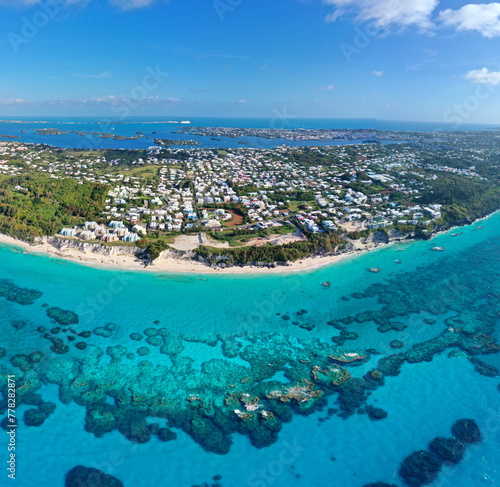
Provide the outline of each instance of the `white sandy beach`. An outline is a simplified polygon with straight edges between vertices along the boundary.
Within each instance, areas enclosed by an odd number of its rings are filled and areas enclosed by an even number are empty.
[[[222,269],[213,268],[192,260],[162,256],[147,267],[138,259],[130,254],[105,255],[100,253],[83,251],[75,248],[57,248],[49,243],[30,244],[0,233],[0,245],[7,245],[19,247],[28,253],[37,254],[43,254],[89,266],[120,270],[126,270],[147,272],[168,273],[224,274],[267,274],[286,273],[311,270],[335,263],[341,260],[358,255],[362,252],[371,249],[364,246],[357,251],[334,256],[320,257],[310,257],[302,259],[287,266],[278,266],[274,268],[262,268],[253,266],[233,267]]]

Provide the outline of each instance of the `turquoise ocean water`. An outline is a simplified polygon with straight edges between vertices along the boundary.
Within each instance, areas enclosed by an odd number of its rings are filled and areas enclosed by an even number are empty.
[[[396,244],[308,272],[251,276],[175,275],[99,270],[40,255],[26,254],[14,247],[0,247],[0,315],[2,319],[1,343],[6,355],[0,359],[1,375],[14,372],[22,395],[28,390],[57,405],[41,426],[27,426],[21,421],[26,411],[37,407],[23,403],[17,405],[17,487],[64,486],[64,474],[77,464],[98,468],[119,478],[126,486],[152,487],[208,485],[230,487],[338,486],[359,487],[377,480],[404,487],[398,472],[401,461],[413,451],[424,449],[437,436],[449,437],[452,424],[460,418],[473,418],[482,430],[483,442],[469,446],[462,462],[455,466],[444,466],[432,485],[460,487],[500,485],[500,378],[479,373],[472,360],[477,359],[490,371],[500,367],[500,357],[496,350],[500,312],[500,213],[479,222],[441,235],[429,242]],[[352,377],[337,389],[314,380],[311,367],[317,363],[324,368],[330,353],[364,351],[368,357],[358,366],[346,366]],[[271,435],[262,417],[244,422],[223,402],[232,391],[250,391],[281,420]],[[295,401],[264,400],[264,390],[305,380],[326,393],[310,410]],[[76,313],[79,323],[59,326],[46,313],[53,306]],[[44,358],[29,363],[24,372],[10,363],[13,356],[28,356],[39,350]],[[379,368],[386,372],[383,384],[367,387],[366,373]],[[398,353],[406,354],[399,371],[382,365],[380,360]],[[145,423],[170,428],[177,438],[161,442],[152,425],[146,432]],[[365,413],[367,404],[385,410],[387,418],[374,421]],[[68,353],[59,353],[47,334],[68,346]],[[120,423],[121,413],[135,425],[133,432]],[[172,409],[151,406],[160,399],[173,405]],[[7,439],[0,446],[4,466],[7,456]],[[155,333],[167,335],[163,352]],[[390,348],[393,340],[404,342],[401,349]],[[73,345],[85,341],[88,349],[81,351]],[[371,266],[383,269],[377,275],[366,271]],[[142,334],[141,342],[129,338],[133,332]],[[433,246],[444,246],[446,252],[431,252]],[[137,354],[139,347],[147,347],[148,355]],[[89,337],[76,336],[83,331],[92,331]],[[231,409],[245,409],[240,394],[239,405]],[[101,397],[90,399],[97,389]],[[10,485],[4,476],[0,485]]]

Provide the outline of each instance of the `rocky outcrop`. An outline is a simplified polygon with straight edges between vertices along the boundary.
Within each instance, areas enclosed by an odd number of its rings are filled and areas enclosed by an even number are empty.
[[[43,239],[39,239],[34,243],[47,243],[59,251],[62,251],[66,249],[72,249],[80,251],[84,253],[92,253],[106,255],[106,256],[134,255],[141,250],[137,247],[127,246],[110,246],[99,243],[81,242],[83,241],[68,239],[64,239],[56,237],[44,237]]]

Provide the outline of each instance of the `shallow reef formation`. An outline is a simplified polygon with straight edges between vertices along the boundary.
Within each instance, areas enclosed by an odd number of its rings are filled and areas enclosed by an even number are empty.
[[[21,305],[32,305],[35,300],[39,299],[42,295],[40,291],[19,287],[15,283],[8,279],[0,279],[0,296],[10,301],[17,303]]]
[[[429,450],[440,459],[443,463],[456,464],[461,461],[465,452],[465,444],[462,442],[454,438],[450,438],[436,437],[429,445]]]
[[[97,322],[83,329],[76,313],[46,304],[47,322],[29,324],[13,329],[7,321],[9,333],[32,334],[33,338],[12,352],[8,347],[0,349],[0,374],[15,373],[18,377],[18,401],[30,406],[23,419],[28,426],[39,427],[54,410],[55,404],[44,400],[44,385],[57,385],[61,404],[75,403],[85,409],[85,430],[99,438],[115,430],[132,442],[143,443],[155,438],[164,441],[176,440],[176,431],[182,430],[208,451],[220,454],[229,452],[234,434],[246,435],[255,447],[262,448],[276,442],[283,424],[291,421],[295,415],[309,415],[335,404],[329,411],[343,418],[365,413],[372,421],[382,421],[388,416],[384,408],[371,405],[370,396],[377,389],[386,385],[406,367],[423,362],[430,362],[437,354],[456,352],[487,380],[495,376],[496,369],[479,356],[498,353],[500,347],[495,339],[495,327],[500,311],[500,283],[494,281],[485,289],[480,270],[492,266],[480,250],[469,272],[451,257],[408,274],[403,273],[371,285],[347,298],[356,301],[362,311],[352,316],[341,316],[333,308],[330,315],[315,319],[315,314],[305,309],[282,309],[274,319],[283,327],[292,329],[299,335],[265,332],[223,333],[180,333],[169,329],[167,316],[161,316],[152,323],[140,323],[126,328],[120,323]],[[417,451],[405,461],[400,470],[411,487],[422,485],[436,476],[442,464],[460,461],[462,445],[480,440],[477,425],[469,420],[460,420],[453,428],[454,439],[436,438],[429,446],[429,451]],[[33,304],[42,293],[20,288],[10,281],[0,280],[0,297],[25,305]],[[361,348],[354,344],[366,329],[378,336],[377,348]],[[320,339],[313,336],[318,328],[340,332],[338,336],[325,335]],[[5,414],[6,388],[1,384],[0,414]],[[363,307],[365,299],[370,299],[369,305]],[[207,354],[198,352],[208,346]],[[421,478],[415,473],[422,467]]]
[[[73,324],[77,324],[79,321],[77,314],[69,310],[64,310],[60,308],[56,307],[51,307],[46,310],[47,315],[52,319],[61,325],[65,326],[69,326]]]
[[[399,474],[406,484],[410,487],[419,487],[430,484],[435,480],[441,469],[441,464],[430,452],[423,450],[414,452],[404,459],[399,470]]]
[[[66,473],[64,483],[64,487],[124,487],[124,484],[118,479],[98,469],[81,466],[76,466]]]
[[[463,459],[466,449],[466,444],[476,443],[481,441],[481,432],[476,422],[472,419],[460,419],[453,424],[451,431],[455,438],[436,437],[429,444],[429,450],[421,450],[414,452],[403,460],[399,470],[399,475],[408,487],[418,487],[430,484],[436,479],[443,465],[454,465],[459,463]]]
[[[481,432],[476,422],[472,419],[461,419],[456,422],[452,427],[451,432],[458,440],[462,441],[467,444],[477,443],[482,441]]]

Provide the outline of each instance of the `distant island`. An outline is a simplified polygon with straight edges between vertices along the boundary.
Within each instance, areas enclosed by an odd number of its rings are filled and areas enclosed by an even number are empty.
[[[174,146],[172,145],[181,146],[183,145],[188,146],[192,146],[201,145],[201,143],[193,140],[176,140],[166,139],[154,138],[154,143],[161,146]]]

